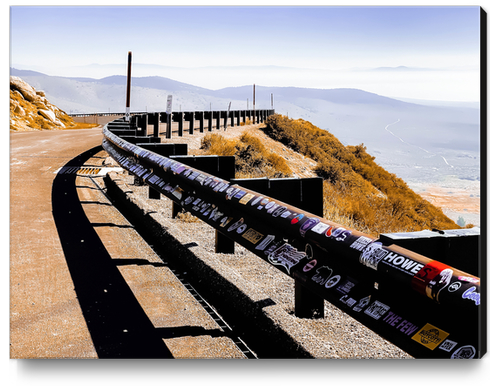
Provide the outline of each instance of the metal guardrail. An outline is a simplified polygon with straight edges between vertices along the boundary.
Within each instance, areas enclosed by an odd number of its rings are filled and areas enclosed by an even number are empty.
[[[486,300],[481,298],[481,278],[395,245],[389,245],[360,232],[345,227],[270,197],[242,187],[141,147],[122,138],[124,131],[134,132],[137,128],[136,123],[119,120],[106,125],[103,130],[103,146],[110,156],[133,175],[233,241],[238,243],[295,280],[295,299],[296,315],[301,316],[297,309],[309,309],[323,317],[324,299],[416,358],[481,358],[486,351],[486,328],[482,323],[482,316],[486,311]]]
[[[73,113],[67,114],[71,117],[83,117],[110,116],[124,116],[124,113],[114,113],[106,112],[103,112],[99,113]]]

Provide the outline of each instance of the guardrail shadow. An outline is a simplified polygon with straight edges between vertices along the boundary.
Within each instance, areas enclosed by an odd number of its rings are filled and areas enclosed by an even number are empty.
[[[173,358],[172,354],[163,341],[161,334],[152,324],[117,268],[118,263],[113,261],[84,212],[76,190],[76,174],[58,174],[54,180],[52,188],[52,206],[53,216],[80,306],[99,358]],[[78,166],[95,154],[102,150],[102,146],[97,146],[70,160],[65,166]]]

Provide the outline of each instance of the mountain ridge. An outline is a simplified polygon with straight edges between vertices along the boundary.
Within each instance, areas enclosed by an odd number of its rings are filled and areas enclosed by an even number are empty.
[[[256,85],[256,93],[262,92],[270,96],[271,92],[277,98],[295,99],[307,97],[342,104],[362,103],[365,104],[381,104],[401,107],[414,104],[383,96],[354,88],[338,88],[328,89],[293,87],[272,87]],[[230,87],[214,90],[196,86],[186,83],[159,76],[147,76],[145,77],[132,77],[131,82],[131,87],[151,88],[151,89],[175,92],[189,92],[198,93],[219,98],[226,98],[245,99],[248,97],[252,100],[251,90],[253,85]],[[98,79],[82,77],[62,77],[47,75],[39,72],[28,70],[19,70],[11,67],[11,75],[22,77],[39,77],[44,79],[57,79],[61,80],[108,85],[116,85],[126,87],[127,78],[123,75],[114,75]],[[43,91],[49,93],[48,89]],[[82,111],[85,113],[89,111]]]
[[[256,85],[256,109],[274,108],[277,113],[296,119],[303,119],[334,135],[345,145],[357,146],[362,143],[382,166],[422,192],[428,185],[454,192],[479,196],[480,166],[480,108],[453,106],[433,106],[406,102],[357,89],[340,88],[336,89],[310,89],[295,87],[278,88]],[[214,91],[163,77],[137,77],[132,79],[131,96],[131,111],[137,112],[166,111],[167,95],[173,95],[173,111],[227,110],[230,103],[232,110],[253,109],[253,85],[229,87]],[[18,74],[37,90],[43,90],[47,98],[69,114],[80,113],[124,112],[126,103],[126,77],[121,75],[102,79],[54,77],[33,71],[11,69],[12,75]],[[479,220],[472,219],[473,224]]]

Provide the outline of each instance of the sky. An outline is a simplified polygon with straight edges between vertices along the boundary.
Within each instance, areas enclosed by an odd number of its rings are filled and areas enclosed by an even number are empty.
[[[30,69],[57,76],[79,76],[99,78],[115,74],[124,75],[128,50],[133,53],[133,76],[157,75],[212,89],[255,83],[266,86],[286,86],[324,88],[348,87],[358,88],[388,96],[424,99],[479,101],[480,7],[406,7],[258,6],[236,7],[214,6],[167,6],[161,7],[107,6],[11,6],[10,11],[10,66],[20,69]],[[372,68],[401,67],[416,68],[411,71],[371,71]],[[276,72],[273,67],[258,69],[259,65],[287,67],[289,71]],[[167,67],[149,69],[143,64]]]

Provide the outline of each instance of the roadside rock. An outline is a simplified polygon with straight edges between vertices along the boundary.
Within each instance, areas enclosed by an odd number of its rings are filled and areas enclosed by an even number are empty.
[[[38,113],[47,119],[48,119],[52,122],[62,127],[65,127],[65,125],[57,119],[55,114],[54,112],[50,110],[46,110],[40,109]]]
[[[10,89],[18,91],[23,97],[26,100],[30,102],[35,102],[38,98],[38,96],[34,88],[20,78],[19,77],[11,76],[10,79]]]
[[[11,76],[10,79],[10,130],[15,131],[44,130],[53,130],[69,128],[75,126],[75,122],[63,111],[48,101],[43,91],[37,91],[31,86],[19,77]]]

